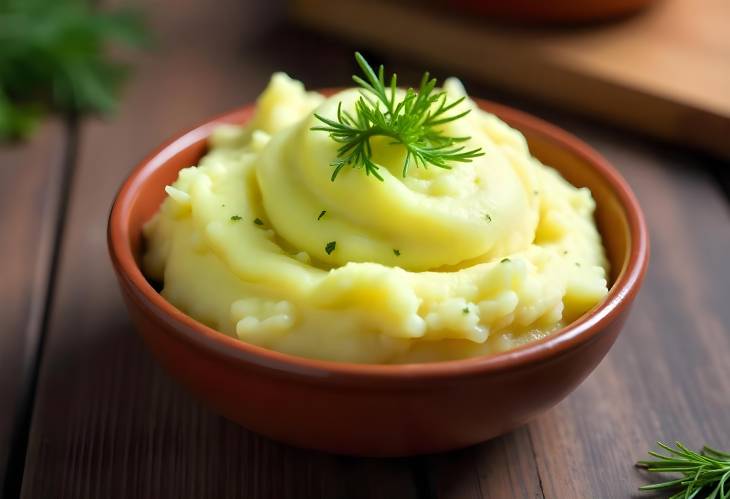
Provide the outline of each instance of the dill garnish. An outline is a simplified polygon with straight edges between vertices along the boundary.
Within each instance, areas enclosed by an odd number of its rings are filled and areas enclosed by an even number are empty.
[[[429,165],[449,169],[451,162],[469,162],[484,154],[481,148],[467,149],[462,143],[471,138],[446,136],[438,127],[464,117],[470,110],[452,114],[447,114],[464,101],[465,96],[448,103],[446,92],[436,90],[437,81],[427,72],[423,75],[419,89],[408,88],[401,100],[397,96],[397,75],[393,74],[386,89],[383,65],[379,67],[377,75],[361,54],[356,51],[355,58],[365,77],[353,75],[353,81],[361,88],[361,94],[352,113],[342,109],[342,104],[338,105],[336,121],[316,114],[315,117],[324,124],[311,130],[327,132],[332,139],[341,144],[337,151],[337,157],[330,165],[335,168],[330,178],[333,182],[344,167],[363,168],[367,175],[372,175],[382,181],[378,166],[372,159],[371,137],[384,136],[393,139],[392,144],[402,145],[406,151],[401,174],[405,177],[411,164],[425,168]]]

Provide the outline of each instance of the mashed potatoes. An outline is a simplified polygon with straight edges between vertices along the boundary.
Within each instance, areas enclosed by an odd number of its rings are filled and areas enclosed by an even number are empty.
[[[197,166],[182,170],[156,216],[144,227],[148,244],[143,267],[150,278],[163,282],[163,296],[185,313],[226,334],[266,348],[312,358],[367,363],[400,363],[455,359],[502,351],[544,336],[579,317],[607,294],[607,262],[593,219],[594,202],[588,189],[577,189],[530,155],[523,135],[466,100],[473,110],[468,116],[446,125],[449,136],[471,136],[469,147],[481,147],[485,154],[470,163],[455,163],[451,169],[412,167],[405,179],[401,174],[404,151],[386,139],[372,139],[374,159],[381,166],[382,182],[353,168],[344,168],[334,182],[330,180],[337,145],[326,133],[309,130],[319,124],[312,112],[334,119],[338,103],[351,107],[360,92],[351,89],[328,98],[304,90],[302,84],[277,73],[259,100],[255,117],[245,126],[220,126],[210,138],[210,151]],[[448,80],[444,87],[452,100],[465,94],[458,80]]]

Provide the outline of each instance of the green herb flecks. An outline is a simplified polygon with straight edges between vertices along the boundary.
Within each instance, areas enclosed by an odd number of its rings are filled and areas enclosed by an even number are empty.
[[[635,465],[650,472],[657,473],[679,473],[682,477],[658,483],[641,486],[639,490],[648,491],[670,489],[676,492],[669,499],[704,497],[711,499],[730,499],[730,453],[720,451],[706,446],[699,452],[692,451],[680,442],[675,442],[675,448],[661,442],[656,442],[667,454],[652,451],[648,454],[657,459],[640,461]]]
[[[253,222],[257,225],[259,226],[263,226],[264,224],[264,222],[259,218],[255,218]]]
[[[238,215],[234,215],[230,217],[230,220],[234,222],[242,220],[242,217]]]
[[[487,213],[485,213],[484,216],[485,220],[489,223],[493,222],[492,221],[492,217]]]
[[[507,263],[511,261],[509,258],[504,258],[499,262],[502,263]]]
[[[462,313],[464,314],[468,314],[470,311],[468,306],[462,309]]]
[[[401,253],[399,249],[393,249],[393,251],[394,255],[398,257],[399,255],[400,257]]]
[[[382,136],[393,139],[391,143],[403,146],[406,151],[401,174],[405,177],[411,164],[425,168],[430,165],[448,169],[451,162],[469,162],[484,154],[481,148],[468,149],[462,144],[471,138],[446,136],[440,128],[444,124],[460,119],[468,114],[470,110],[449,114],[466,98],[462,97],[448,103],[445,91],[436,91],[436,79],[431,78],[428,72],[424,73],[418,91],[409,88],[402,99],[397,98],[397,75],[393,74],[387,88],[384,76],[384,66],[380,66],[377,74],[360,53],[356,51],[355,58],[365,78],[353,74],[353,81],[361,88],[361,94],[352,113],[342,109],[341,102],[337,110],[337,120],[331,120],[315,113],[315,117],[324,124],[311,130],[327,132],[332,139],[342,145],[337,149],[337,157],[331,164],[334,170],[330,178],[333,182],[344,167],[363,168],[367,175],[372,175],[382,181],[378,166],[372,159],[371,137]]]
[[[327,243],[325,247],[325,251],[329,256],[336,248],[336,241],[331,241]]]
[[[322,210],[318,216],[317,219],[318,221],[327,213],[326,210]]]

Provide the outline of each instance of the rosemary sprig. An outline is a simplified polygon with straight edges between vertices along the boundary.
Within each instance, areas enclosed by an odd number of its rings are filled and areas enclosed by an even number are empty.
[[[377,74],[360,53],[356,51],[355,58],[365,78],[353,74],[353,80],[361,89],[361,95],[355,104],[354,113],[342,109],[342,104],[338,104],[337,121],[315,114],[316,118],[324,124],[311,130],[327,132],[333,140],[341,144],[337,151],[337,157],[330,165],[335,168],[330,179],[334,181],[344,166],[362,167],[367,175],[372,175],[382,181],[382,177],[378,171],[379,167],[372,159],[371,137],[384,136],[393,139],[392,144],[402,145],[406,151],[402,173],[405,178],[411,163],[424,168],[431,165],[441,168],[450,168],[449,162],[469,162],[485,153],[479,148],[467,149],[462,143],[471,138],[445,136],[439,126],[463,118],[470,110],[454,114],[448,114],[463,101],[464,97],[448,103],[445,91],[436,91],[436,79],[431,78],[428,72],[424,73],[418,91],[408,87],[402,99],[397,99],[397,74],[392,75],[387,88],[385,84],[384,67],[380,65]]]
[[[701,497],[709,499],[730,499],[730,454],[706,446],[699,452],[692,451],[680,442],[675,442],[675,449],[661,442],[656,443],[669,454],[650,451],[649,454],[658,459],[652,460],[639,461],[636,465],[650,472],[663,473],[681,473],[682,477],[659,483],[641,486],[639,490],[648,491],[664,489],[674,489],[678,490],[668,499],[692,499],[703,493]]]

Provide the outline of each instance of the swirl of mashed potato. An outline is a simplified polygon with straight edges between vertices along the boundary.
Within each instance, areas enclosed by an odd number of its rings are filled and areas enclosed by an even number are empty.
[[[266,348],[312,358],[365,363],[396,363],[450,360],[506,350],[551,333],[595,306],[607,293],[607,265],[601,240],[593,220],[594,202],[588,189],[573,187],[556,172],[531,156],[523,135],[466,99],[461,105],[472,113],[443,127],[449,136],[470,136],[467,147],[480,147],[485,154],[469,163],[454,163],[451,169],[411,167],[407,176],[401,176],[405,151],[385,137],[370,141],[383,181],[346,166],[332,182],[330,176],[338,145],[324,132],[310,130],[320,124],[313,113],[334,119],[340,102],[345,109],[352,107],[360,92],[350,89],[326,98],[282,74],[275,74],[259,100],[254,118],[244,126],[222,125],[210,137],[210,150],[197,166],[182,170],[157,214],[145,227],[147,250],[143,261],[146,274],[163,285],[162,295],[183,312],[223,333]],[[443,87],[451,100],[466,95],[459,81],[450,78]]]

